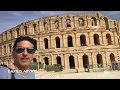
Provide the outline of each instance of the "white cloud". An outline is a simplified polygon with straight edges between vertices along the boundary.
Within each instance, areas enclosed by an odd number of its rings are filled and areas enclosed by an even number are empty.
[[[22,16],[22,14],[19,10],[19,12],[15,11],[8,11],[8,13],[14,16]]]
[[[113,15],[120,14],[120,11],[109,11],[108,14],[109,16]]]
[[[50,15],[54,15],[58,13],[54,11],[41,11],[41,14],[43,14],[47,16]]]

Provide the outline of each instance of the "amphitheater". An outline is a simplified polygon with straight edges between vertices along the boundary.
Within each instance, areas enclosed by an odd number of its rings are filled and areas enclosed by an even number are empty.
[[[37,48],[36,55],[32,62],[40,62],[45,64],[46,65],[60,64],[62,65],[64,70],[77,70],[77,72],[86,72],[87,70],[91,71],[102,70],[113,70],[120,69],[120,21],[110,19],[110,18],[98,12],[94,13],[84,14],[63,14],[52,16],[31,20],[21,23],[18,25],[10,29],[5,31],[0,34],[0,64],[3,64],[10,65],[13,63],[12,52],[12,47],[14,42],[16,38],[22,35],[27,35],[37,40]]]

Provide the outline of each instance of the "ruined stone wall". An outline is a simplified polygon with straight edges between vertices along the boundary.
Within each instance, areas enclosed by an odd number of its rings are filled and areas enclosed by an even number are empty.
[[[84,67],[87,66],[91,66],[94,68],[106,68],[107,66],[111,66],[112,61],[113,62],[120,62],[120,22],[115,20],[113,20],[99,13],[94,13],[90,14],[68,14],[52,16],[37,19],[24,22],[15,27],[12,28],[0,34],[0,63],[3,64],[3,63],[9,65],[13,63],[13,60],[11,55],[12,53],[12,47],[14,42],[16,38],[22,35],[27,35],[36,39],[37,41],[37,45],[38,49],[36,53],[36,58],[37,62],[40,62],[51,65],[56,64],[58,63],[63,65],[64,69],[79,69],[79,71],[84,71]]]

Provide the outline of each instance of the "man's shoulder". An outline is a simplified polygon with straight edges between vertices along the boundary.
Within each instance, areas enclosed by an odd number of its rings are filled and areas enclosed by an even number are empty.
[[[0,66],[0,70],[8,70],[8,67],[4,66]]]
[[[7,79],[9,77],[8,70],[9,70],[8,67],[2,66],[0,66],[0,79]]]

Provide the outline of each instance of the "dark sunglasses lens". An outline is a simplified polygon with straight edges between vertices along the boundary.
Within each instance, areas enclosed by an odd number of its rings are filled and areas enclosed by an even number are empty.
[[[33,48],[27,48],[27,52],[30,53],[34,53],[35,51],[35,49]]]
[[[16,47],[16,49],[15,49],[17,53],[22,53],[23,52],[25,48],[20,47]]]

